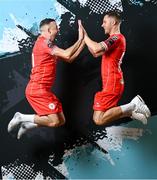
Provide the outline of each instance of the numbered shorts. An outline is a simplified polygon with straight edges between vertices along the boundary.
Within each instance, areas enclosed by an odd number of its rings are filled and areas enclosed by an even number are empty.
[[[26,97],[27,99],[30,104],[34,110],[39,116],[46,115],[54,114],[63,112],[62,107],[62,105],[57,97],[51,92],[47,92],[43,94],[38,94],[32,93],[30,94],[27,90]]]

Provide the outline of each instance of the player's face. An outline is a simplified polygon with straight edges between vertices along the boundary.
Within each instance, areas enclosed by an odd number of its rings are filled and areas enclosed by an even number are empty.
[[[53,40],[54,40],[54,39],[58,32],[59,31],[57,26],[56,22],[51,22],[49,25],[48,31],[50,35],[50,39]]]
[[[113,27],[112,18],[107,15],[105,15],[103,20],[102,27],[104,28],[105,34],[110,34],[112,27]]]

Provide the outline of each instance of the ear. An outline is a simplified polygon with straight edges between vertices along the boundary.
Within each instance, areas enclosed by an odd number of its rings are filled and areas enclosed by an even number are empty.
[[[114,25],[116,24],[116,21],[113,17],[111,20],[111,24]]]
[[[50,27],[49,29],[48,27],[48,32],[51,33]]]

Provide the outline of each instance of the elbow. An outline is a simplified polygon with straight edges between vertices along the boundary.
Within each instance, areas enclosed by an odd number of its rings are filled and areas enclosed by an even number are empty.
[[[71,59],[70,55],[66,55],[65,54],[64,59],[67,63],[71,63]]]
[[[70,60],[70,55],[65,55],[65,60],[68,61]]]
[[[103,54],[103,52],[98,49],[95,48],[92,52],[93,57],[97,58]]]
[[[98,56],[98,54],[96,53],[91,54],[93,55],[93,57],[97,58]]]
[[[98,53],[95,51],[96,52],[92,52],[93,57],[97,58],[98,57],[99,57]]]
[[[93,48],[92,52],[93,52],[94,57],[97,57],[98,49],[97,48]]]
[[[63,55],[63,57],[65,61],[69,61],[71,57],[71,54],[65,51]]]
[[[69,58],[68,63],[71,64],[73,62],[71,58]]]
[[[72,59],[70,56],[67,56],[65,59],[66,62],[70,64],[71,64],[73,60]]]
[[[89,47],[89,50],[93,56],[93,57],[97,58],[95,57],[98,57],[97,53],[97,49],[95,48],[90,49]]]

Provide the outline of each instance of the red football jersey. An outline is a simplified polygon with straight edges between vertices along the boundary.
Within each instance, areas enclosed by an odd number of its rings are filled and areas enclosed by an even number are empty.
[[[126,42],[125,37],[121,34],[113,34],[106,40],[102,42],[107,49],[102,57],[101,72],[102,77],[103,91],[107,91],[114,92],[116,87],[116,83],[120,81],[123,81],[123,73],[121,69],[121,66],[122,60],[126,50]]]
[[[32,69],[30,77],[30,80],[26,88],[26,97],[28,101],[34,110],[39,116],[53,114],[60,113],[64,110],[62,110],[62,106],[58,98],[51,92],[51,88],[54,82],[56,75],[56,67],[57,59],[53,54],[53,50],[56,46],[53,43],[42,36],[39,36],[34,46],[32,56]]]
[[[57,59],[56,57],[52,55],[53,51],[53,50],[56,46],[52,42],[48,40],[44,37],[40,35],[35,43],[32,54],[32,68],[30,77],[30,81],[27,88],[27,91],[39,93],[43,94],[42,93],[43,89],[50,90],[54,82],[56,75],[56,67]]]

